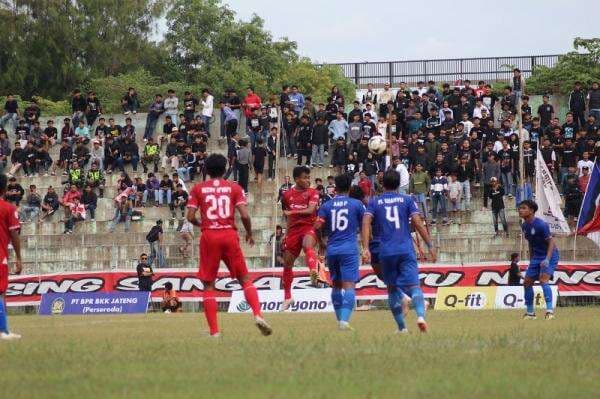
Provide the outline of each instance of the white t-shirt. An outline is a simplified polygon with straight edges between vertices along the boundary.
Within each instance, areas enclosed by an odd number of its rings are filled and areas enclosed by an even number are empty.
[[[403,163],[400,163],[400,164],[396,166],[396,170],[400,175],[400,187],[408,186],[409,185],[410,177],[409,173],[407,169]]]
[[[581,159],[583,160],[579,160],[577,164],[578,171],[578,175],[581,176],[583,175],[582,169],[585,165],[586,166],[589,168],[589,172],[591,173],[593,169],[594,165],[594,162],[590,160],[585,161],[585,160]]]
[[[202,115],[204,116],[211,117],[213,116],[214,102],[214,98],[213,96],[209,94],[206,99],[202,101],[203,108],[202,111]]]

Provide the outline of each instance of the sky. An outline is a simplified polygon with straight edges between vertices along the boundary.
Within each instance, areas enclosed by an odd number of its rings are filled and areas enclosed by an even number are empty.
[[[265,20],[265,25],[275,38],[286,37],[298,43],[298,53],[320,63],[409,60],[498,56],[509,56],[559,54],[572,50],[573,39],[578,36],[588,38],[600,36],[600,0],[492,0],[485,1],[441,0],[418,1],[408,0],[383,0],[369,1],[347,0],[309,0],[293,1],[271,0],[223,0],[241,19],[248,20],[254,12]]]

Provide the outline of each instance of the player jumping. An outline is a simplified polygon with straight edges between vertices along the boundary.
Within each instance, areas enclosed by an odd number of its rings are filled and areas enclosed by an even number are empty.
[[[247,208],[247,203],[242,189],[238,184],[223,179],[228,159],[219,154],[212,154],[205,160],[205,167],[210,179],[206,181],[195,185],[191,192],[188,204],[187,220],[201,229],[199,277],[204,286],[203,299],[205,316],[209,325],[211,337],[216,337],[220,336],[217,318],[217,305],[215,294],[214,284],[221,260],[225,263],[230,273],[231,277],[237,279],[243,289],[246,300],[250,306],[254,315],[256,325],[263,335],[270,335],[273,331],[263,318],[261,313],[257,290],[249,278],[246,263],[241,248],[235,222],[235,208],[239,213],[246,232],[245,240],[248,244],[253,245],[251,221]],[[200,211],[200,221],[195,217],[198,210]]]
[[[436,262],[436,254],[427,230],[424,226],[418,209],[412,197],[397,192],[400,182],[400,176],[395,170],[389,170],[384,174],[383,184],[385,192],[381,195],[370,200],[362,222],[363,261],[368,264],[371,260],[371,255],[369,249],[369,241],[371,237],[371,224],[374,223],[381,230],[379,257],[382,275],[387,286],[389,305],[400,332],[407,332],[402,309],[403,292],[411,297],[417,316],[417,322],[419,329],[423,332],[427,332],[427,324],[425,320],[425,308],[424,299],[419,280],[417,258],[411,234],[411,224],[421,236],[429,249],[430,258],[432,262]]]
[[[20,224],[16,207],[0,198],[0,258],[1,260],[0,267],[0,339],[5,340],[13,340],[20,339],[21,335],[9,331],[7,317],[7,309],[4,296],[8,288],[8,277],[9,273],[8,258],[8,246],[11,242],[16,255],[15,266],[15,274],[20,274],[22,269],[22,264],[19,233]],[[0,195],[3,199],[7,186],[7,178],[5,174],[0,174]]]
[[[541,285],[546,305],[546,310],[545,319],[549,320],[554,318],[552,296],[553,296],[549,281],[552,277],[559,260],[559,252],[556,246],[556,242],[550,232],[548,224],[540,218],[535,217],[538,207],[534,201],[528,200],[524,200],[519,205],[518,211],[519,217],[523,219],[522,230],[529,243],[530,260],[529,265],[525,274],[524,285],[524,298],[527,309],[523,319],[536,319],[534,308],[534,298],[533,285],[537,279]]]
[[[345,174],[335,176],[336,195],[333,199],[323,204],[319,210],[315,229],[319,229],[324,226],[328,226],[329,230],[326,253],[327,263],[333,283],[331,295],[333,305],[340,330],[353,330],[348,323],[355,304],[355,284],[359,279],[359,252],[357,238],[357,234],[360,228],[365,209],[361,201],[347,196],[351,185],[351,178]]]
[[[318,279],[317,265],[318,259],[315,250],[317,239],[314,227],[319,199],[319,193],[316,189],[310,188],[310,169],[306,166],[296,166],[293,170],[293,177],[295,185],[283,193],[282,200],[283,213],[287,216],[288,224],[287,233],[282,244],[284,265],[283,274],[284,299],[282,311],[286,311],[293,303],[291,295],[291,290],[293,279],[293,264],[303,249],[306,259],[306,265],[309,270],[312,284],[316,286]]]

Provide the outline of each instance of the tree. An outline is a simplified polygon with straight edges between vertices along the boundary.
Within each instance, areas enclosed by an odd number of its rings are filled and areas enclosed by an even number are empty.
[[[560,57],[556,65],[550,68],[545,66],[535,66],[531,76],[526,82],[526,92],[533,94],[542,94],[546,93],[561,94],[566,94],[571,91],[575,82],[580,81],[584,86],[589,87],[593,81],[600,81],[600,38],[585,39],[581,38],[576,38],[573,44],[575,51],[572,51]]]

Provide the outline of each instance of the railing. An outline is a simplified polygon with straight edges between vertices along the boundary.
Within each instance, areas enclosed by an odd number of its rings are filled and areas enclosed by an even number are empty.
[[[368,83],[379,85],[386,83],[392,84],[402,82],[413,83],[430,80],[451,82],[468,79],[474,81],[483,80],[487,82],[494,81],[508,81],[511,77],[513,68],[519,68],[525,77],[530,76],[534,67],[540,65],[551,67],[557,63],[560,55],[536,55],[534,56],[525,56],[474,58],[421,60],[379,62],[349,63],[337,63],[329,65],[337,65],[341,67],[345,76],[353,81],[359,87]]]

